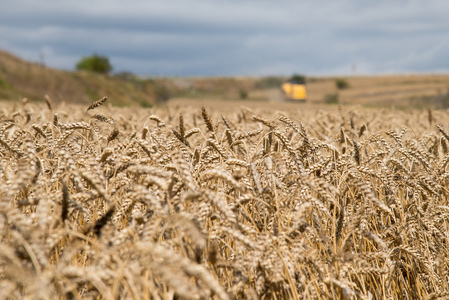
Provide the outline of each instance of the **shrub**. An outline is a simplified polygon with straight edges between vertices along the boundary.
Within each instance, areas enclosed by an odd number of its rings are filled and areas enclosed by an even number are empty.
[[[164,102],[168,100],[171,96],[171,94],[169,90],[165,85],[155,84],[153,87],[154,91],[155,99],[157,102]]]
[[[120,79],[128,81],[131,81],[135,79],[135,76],[132,72],[124,71],[119,73],[114,74],[114,76]]]
[[[152,104],[148,101],[147,100],[143,100],[139,102],[140,106],[144,108],[152,108]]]
[[[2,78],[0,76],[0,88],[8,88],[10,87],[8,83]]]
[[[339,94],[337,93],[333,93],[331,94],[326,94],[324,97],[324,102],[327,104],[338,104],[339,102]]]
[[[106,74],[111,72],[112,70],[112,66],[109,61],[110,60],[106,57],[95,54],[91,56],[83,57],[76,65],[76,69],[78,70],[82,70],[86,71]]]
[[[347,81],[347,80],[339,78],[340,79],[336,79],[335,82],[336,87],[340,90],[349,88],[350,86],[348,82]]]
[[[247,99],[248,97],[248,92],[244,89],[240,89],[239,93],[240,99]]]

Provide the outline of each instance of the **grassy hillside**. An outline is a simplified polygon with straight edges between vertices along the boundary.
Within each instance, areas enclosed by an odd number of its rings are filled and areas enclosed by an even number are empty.
[[[154,91],[150,83],[141,83],[137,81],[125,80],[119,77],[83,72],[71,72],[51,69],[38,64],[24,61],[8,53],[0,51],[0,99],[19,99],[26,97],[32,100],[42,100],[47,93],[53,101],[58,102],[64,101],[70,103],[88,103],[97,100],[103,96],[108,95],[112,104],[119,105],[150,105],[155,103]]]
[[[65,101],[69,103],[89,103],[107,95],[111,104],[120,106],[131,105],[149,106],[169,98],[175,101],[192,100],[208,101],[210,100],[223,101],[244,100],[248,101],[279,102],[284,99],[279,87],[286,77],[214,77],[192,78],[138,78],[129,74],[115,75],[104,75],[82,72],[71,72],[51,69],[35,63],[26,62],[10,54],[0,51],[0,99],[19,99],[26,97],[32,100],[43,100],[47,93],[54,102]],[[449,74],[433,74],[416,75],[358,76],[338,78],[332,77],[309,77],[307,81],[308,99],[309,103],[318,104],[329,102],[336,102],[340,104],[359,104],[366,106],[426,107],[445,108],[449,107]],[[348,87],[344,89],[337,89],[336,80],[347,82]]]

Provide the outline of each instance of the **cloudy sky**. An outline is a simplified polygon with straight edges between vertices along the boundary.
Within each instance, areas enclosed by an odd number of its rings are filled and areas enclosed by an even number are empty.
[[[119,0],[4,0],[1,5],[0,16],[0,49],[11,52],[27,60],[39,62],[43,60],[47,66],[71,70],[81,57],[97,53],[109,57],[115,72],[128,71],[142,75],[167,76],[199,76],[262,75],[289,75],[293,73],[312,75],[380,74],[422,72],[449,72],[449,1],[445,0],[271,0],[170,0],[166,1],[140,0],[127,1]]]

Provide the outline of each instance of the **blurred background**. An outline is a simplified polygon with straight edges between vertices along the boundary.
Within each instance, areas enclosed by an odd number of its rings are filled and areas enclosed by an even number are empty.
[[[328,0],[300,1],[287,0],[275,1],[236,0],[214,1],[198,0],[150,1],[138,0],[126,2],[116,0],[76,1],[44,0],[38,1],[19,0],[4,2],[0,13],[0,68],[0,98],[18,97],[20,92],[26,97],[37,98],[48,92],[56,99],[69,99],[74,92],[81,102],[100,96],[118,82],[106,83],[106,79],[88,75],[80,71],[91,71],[108,75],[129,83],[127,88],[112,94],[124,98],[124,104],[136,102],[146,106],[175,97],[206,97],[217,95],[230,98],[275,101],[282,100],[277,90],[261,91],[265,89],[279,89],[281,84],[295,74],[305,75],[307,79],[309,101],[373,103],[373,95],[385,97],[380,100],[389,102],[390,96],[402,96],[401,101],[413,101],[446,96],[449,83],[445,75],[449,73],[449,24],[447,20],[449,2],[440,0],[433,1],[411,0],[385,1]],[[415,91],[389,91],[367,90],[367,85],[385,85],[385,81],[378,78],[398,75],[415,77],[396,81],[413,83]],[[57,76],[47,70],[79,71],[58,82]],[[33,87],[21,87],[19,83],[42,76]],[[83,87],[82,93],[69,89],[75,82]],[[343,89],[337,85],[336,79],[345,80],[347,84]],[[27,63],[28,67],[23,67],[16,58]],[[430,80],[433,84],[418,88]],[[85,81],[97,82],[86,87]],[[33,70],[36,65],[46,70]],[[214,76],[214,81],[203,81]],[[338,99],[329,99],[336,93]],[[226,78],[225,83],[217,78]]]

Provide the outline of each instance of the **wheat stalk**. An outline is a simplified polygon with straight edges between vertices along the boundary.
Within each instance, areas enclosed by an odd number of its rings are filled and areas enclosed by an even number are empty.
[[[308,109],[274,112],[263,107],[222,110],[220,123],[214,127],[211,116],[217,114],[217,109],[200,109],[208,134],[196,126],[198,110],[183,106],[154,107],[149,117],[146,111],[126,108],[103,107],[104,113],[89,116],[90,122],[78,121],[86,117],[86,109],[73,105],[59,106],[57,112],[41,114],[46,103],[19,105],[5,103],[0,110],[0,275],[1,279],[0,298],[115,298],[170,299],[174,298],[219,299],[325,299],[332,298],[363,299],[444,298],[449,291],[446,243],[449,209],[447,204],[448,162],[446,130],[439,124],[434,132],[417,120],[426,116],[418,111],[354,110],[339,109],[318,112]],[[433,109],[428,123],[445,122],[445,116]],[[358,120],[367,120],[359,127]]]
[[[108,97],[106,96],[94,102],[90,105],[89,106],[86,111],[86,112],[90,110],[94,109],[104,104],[108,99]]]

